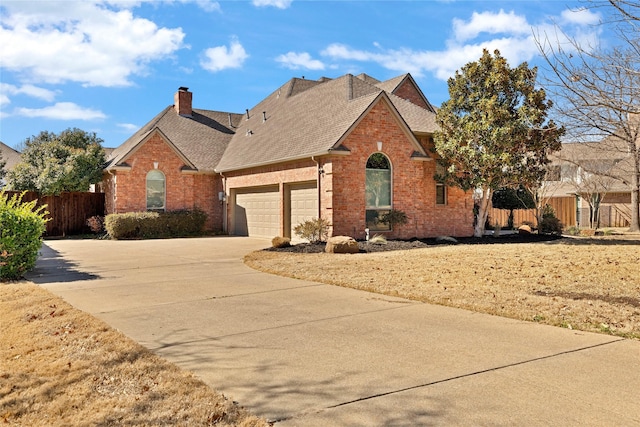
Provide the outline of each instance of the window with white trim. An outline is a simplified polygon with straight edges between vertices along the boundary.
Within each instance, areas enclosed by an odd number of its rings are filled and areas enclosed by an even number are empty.
[[[391,174],[391,165],[387,156],[379,151],[371,155],[368,160],[366,166],[365,188],[366,198],[366,226],[372,231],[390,231],[390,225],[379,220],[392,209]]]
[[[148,172],[146,179],[146,200],[147,210],[158,211],[165,211],[166,191],[166,183],[165,176],[160,170],[152,170]]]

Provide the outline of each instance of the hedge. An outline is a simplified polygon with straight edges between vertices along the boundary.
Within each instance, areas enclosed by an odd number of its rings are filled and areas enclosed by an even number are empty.
[[[182,237],[197,235],[202,233],[207,217],[205,212],[197,210],[185,210],[159,213],[157,212],[134,212],[118,214],[110,214],[105,217],[105,228],[111,238],[116,239],[134,239],[157,238]]]

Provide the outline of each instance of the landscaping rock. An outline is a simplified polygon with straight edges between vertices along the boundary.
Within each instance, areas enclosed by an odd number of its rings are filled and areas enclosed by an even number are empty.
[[[455,238],[448,236],[439,236],[437,237],[436,238],[436,242],[441,243],[445,243],[458,244],[459,242]]]
[[[351,237],[347,236],[335,236],[328,239],[325,249],[325,252],[330,253],[358,253],[359,249],[358,242]]]
[[[530,226],[526,225],[521,225],[518,229],[518,233],[522,235],[527,235],[532,233],[532,230]]]

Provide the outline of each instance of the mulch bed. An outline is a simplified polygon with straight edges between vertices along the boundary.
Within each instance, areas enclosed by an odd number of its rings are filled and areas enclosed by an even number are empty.
[[[439,238],[399,240],[390,240],[385,243],[372,243],[364,241],[358,241],[359,248],[361,253],[366,253],[392,251],[424,248],[429,246],[442,245],[463,244],[467,245],[478,244],[482,245],[495,244],[506,244],[529,243],[541,242],[557,240],[564,237],[556,235],[532,234],[507,234],[496,237],[486,236],[482,238],[472,237],[460,238],[456,238],[457,243],[445,239]],[[297,253],[321,253],[325,251],[326,243],[300,243],[288,247],[278,248],[271,247],[264,250],[269,251]]]

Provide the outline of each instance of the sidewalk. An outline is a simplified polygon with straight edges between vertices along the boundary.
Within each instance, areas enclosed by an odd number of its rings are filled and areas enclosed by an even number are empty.
[[[216,238],[136,241],[63,240],[47,241],[39,265],[29,278],[76,306],[102,319],[160,355],[190,371],[256,414],[276,422],[276,426],[555,425],[640,425],[640,342],[529,323],[326,285],[273,276],[251,270],[242,263],[243,254],[269,245],[269,241],[246,238],[220,237]]]

